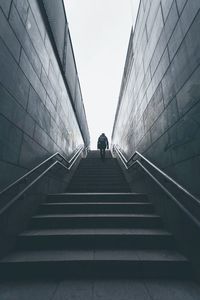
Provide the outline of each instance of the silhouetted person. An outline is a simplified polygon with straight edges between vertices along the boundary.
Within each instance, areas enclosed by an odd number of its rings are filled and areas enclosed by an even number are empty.
[[[97,148],[100,149],[100,155],[103,160],[105,157],[105,150],[106,148],[109,149],[109,145],[108,140],[104,133],[102,133],[99,137],[98,139]]]

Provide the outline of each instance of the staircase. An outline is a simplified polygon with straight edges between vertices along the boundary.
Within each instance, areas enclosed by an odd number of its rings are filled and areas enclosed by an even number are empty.
[[[18,237],[15,250],[0,261],[0,273],[2,278],[35,277],[59,277],[81,278],[85,277],[106,278],[124,278],[128,277],[141,278],[186,278],[191,277],[190,265],[186,258],[178,252],[173,237],[163,226],[161,218],[155,213],[154,208],[145,194],[137,194],[131,193],[116,160],[108,152],[105,160],[100,160],[98,151],[92,151],[87,158],[82,160],[75,174],[67,191],[63,194],[49,195],[45,203],[41,204],[36,215],[32,217],[28,230]]]
[[[130,192],[129,188],[121,170],[116,160],[112,158],[110,151],[106,151],[106,159],[100,159],[100,155],[98,151],[93,151],[88,153],[87,159],[82,160],[78,169],[74,176],[70,185],[68,188],[68,192],[77,193],[77,192],[84,193],[115,193]]]

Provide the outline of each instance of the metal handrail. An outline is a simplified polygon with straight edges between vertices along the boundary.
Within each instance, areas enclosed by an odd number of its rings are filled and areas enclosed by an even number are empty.
[[[0,210],[0,215],[2,214],[11,206],[26,192],[40,179],[49,171],[59,162],[57,161],[56,161],[41,174],[26,187],[19,193]]]
[[[77,151],[72,158],[68,161],[69,163],[69,167],[66,168],[69,170],[73,167],[73,166],[81,153],[82,153],[84,149],[88,149],[84,147],[80,147],[79,151],[78,149]]]
[[[77,160],[79,156],[82,152],[84,149],[84,147],[80,147],[69,161],[68,161],[60,154],[58,152],[53,155],[44,161],[34,168],[34,170],[39,168],[38,167],[45,164],[45,163],[58,155],[63,158],[66,162],[71,162],[71,164],[67,167],[61,162],[58,160],[55,161],[38,176],[20,192],[0,210],[0,215],[2,214],[11,206],[26,192],[34,185],[55,166],[58,164],[64,168],[69,171]],[[25,176],[28,176],[28,173],[30,174],[32,170],[31,171],[26,174],[24,174],[26,175],[21,177],[23,177],[23,180]],[[20,178],[15,183],[15,184],[21,181]],[[14,183],[8,187],[7,189],[7,191],[9,187],[14,185]]]
[[[158,186],[170,197],[183,212],[194,222],[199,229],[200,229],[200,224],[199,220],[195,217],[194,216],[183,204],[179,202],[176,198],[161,182],[148,170],[142,165],[142,163],[137,160],[137,164],[147,173]]]
[[[121,159],[121,160],[126,168],[127,169],[128,169],[134,166],[134,165],[139,162],[133,158],[137,155],[143,160],[148,163],[151,167],[159,173],[169,181],[174,184],[177,188],[183,192],[189,197],[193,199],[194,201],[200,205],[200,199],[199,199],[192,194],[186,189],[176,181],[168,175],[163,171],[156,166],[156,165],[151,162],[145,157],[137,151],[132,155],[130,159],[127,160],[123,154],[118,146],[114,145],[114,149],[118,154]],[[129,163],[132,162],[132,164]]]
[[[1,196],[6,192],[11,189],[11,188],[19,183],[25,179],[30,175],[43,166],[48,162],[53,159],[57,156],[60,156],[69,166],[70,167],[65,167],[69,170],[70,170],[76,161],[77,158],[82,151],[83,151],[84,147],[85,146],[83,146],[78,149],[69,161],[64,158],[64,156],[63,156],[58,152],[55,153],[32,169],[8,186],[1,191],[0,192],[0,196]],[[58,159],[57,161],[59,161]]]

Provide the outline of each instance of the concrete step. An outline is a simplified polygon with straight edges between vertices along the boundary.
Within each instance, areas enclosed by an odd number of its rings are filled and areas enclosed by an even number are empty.
[[[125,202],[121,203],[120,202],[112,203],[97,203],[99,202],[91,203],[92,202],[86,203],[80,203],[82,202],[74,203],[61,203],[55,202],[57,203],[45,203],[39,206],[38,214],[56,214],[63,213],[67,214],[78,213],[84,213],[82,214],[90,213],[94,214],[95,213],[146,213],[152,213],[154,212],[154,208],[152,204],[150,203],[140,203],[142,202],[136,203],[129,203]]]
[[[125,188],[129,188],[125,181],[124,184],[121,180],[117,181],[118,180],[111,180],[106,182],[106,180],[102,182],[103,181],[99,180],[101,181],[94,179],[91,181],[86,179],[88,178],[82,178],[84,179],[79,179],[79,180],[70,184],[69,188],[76,187],[78,188],[81,187],[89,186],[87,187],[97,188],[101,187],[102,189],[104,188],[108,188],[115,189],[116,187]]]
[[[116,228],[114,227],[121,228],[128,228],[126,227],[133,228],[158,228],[162,226],[162,222],[160,216],[148,214],[56,214],[52,215],[37,215],[32,217],[30,225],[33,228],[82,228],[80,227],[89,228]]]
[[[93,161],[91,161],[91,163],[80,164],[76,172],[77,175],[80,171],[85,171],[90,170],[92,172],[97,172],[95,173],[106,171],[116,175],[120,174],[122,175],[123,173],[121,169],[120,169],[118,165],[111,163],[105,163],[99,162],[101,163],[96,163]]]
[[[75,251],[75,250],[52,251],[31,251],[17,252],[5,258],[0,261],[0,277],[7,278],[30,278],[34,277],[39,278],[46,276],[55,278],[64,276],[69,277],[83,278],[88,277],[118,278],[122,279],[123,277],[150,278],[191,278],[191,268],[186,258],[174,251],[162,250],[164,251],[132,250],[79,250]]]
[[[128,202],[132,203],[137,202],[147,202],[148,198],[146,194],[132,193],[61,193],[59,194],[52,194],[47,196],[47,202],[51,203],[52,202],[74,202],[72,203],[81,202],[105,202],[103,203],[112,202]]]
[[[76,171],[75,175],[80,173],[81,172],[96,173],[98,175],[99,173],[103,173],[112,175],[123,175],[122,171],[119,168],[119,166],[111,164],[96,164],[91,162],[91,164],[81,164]]]
[[[73,178],[69,185],[70,187],[72,183],[73,184],[79,185],[81,183],[83,183],[89,185],[98,184],[102,186],[103,185],[111,185],[116,184],[128,186],[128,185],[124,178],[111,177],[107,177],[103,175],[97,175],[93,174],[89,176],[88,175],[84,175],[76,177]]]
[[[95,177],[93,175],[89,177],[90,176],[84,175],[86,176],[80,176],[76,177],[76,180],[72,180],[72,183],[77,184],[82,183],[89,184],[93,185],[92,184],[110,185],[115,184],[123,184],[127,185],[127,183],[124,178],[120,178],[114,177],[111,178],[107,177],[101,177],[103,178],[99,177],[101,176]]]
[[[79,189],[83,189],[92,190],[91,192],[96,192],[103,193],[108,192],[106,193],[112,192],[112,191],[117,193],[118,192],[124,193],[126,192],[130,192],[130,190],[128,186],[121,184],[103,184],[96,182],[98,183],[89,184],[80,182],[78,183],[74,183],[69,186],[67,190],[69,191],[76,188],[75,193],[77,189],[77,193]],[[83,192],[85,192],[84,190]]]
[[[113,186],[109,185],[107,186],[101,185],[89,185],[91,184],[86,185],[82,185],[76,184],[77,185],[72,185],[67,188],[67,191],[70,192],[88,193],[96,193],[94,192],[103,193],[109,193],[113,192],[118,193],[125,193],[130,191],[129,187],[127,186],[121,185],[123,186],[115,185],[116,186],[112,185]]]
[[[27,231],[19,236],[17,243],[17,248],[20,249],[38,250],[45,249],[58,249],[56,250],[65,249],[113,249],[174,249],[175,245],[175,242],[171,234],[163,230],[149,229],[131,229],[127,228],[121,229],[116,228],[112,229],[108,228],[100,229],[93,229],[83,228],[81,229],[48,229]]]
[[[91,178],[91,177],[95,176],[99,178],[103,178],[105,177],[109,179],[110,178],[124,178],[123,174],[119,173],[120,172],[115,172],[107,170],[106,171],[104,167],[102,170],[97,170],[91,169],[86,168],[85,170],[80,169],[76,174],[75,172],[73,179],[76,178],[84,176],[87,176]]]
[[[75,174],[72,180],[76,180],[74,179],[82,177],[93,178],[94,180],[94,178],[98,179],[99,178],[104,179],[105,177],[108,181],[109,180],[113,178],[118,178],[122,179],[126,182],[125,178],[120,174],[112,172],[109,172],[104,170],[100,171],[100,170],[96,172],[92,171],[91,171],[87,169],[87,171],[79,170],[81,171],[77,174]]]
[[[87,160],[81,161],[81,162],[79,166],[80,170],[82,168],[90,168],[98,170],[98,168],[103,168],[114,169],[120,172],[121,172],[121,170],[117,162],[112,160],[112,159],[103,160],[99,159],[89,159],[91,160]]]
[[[117,170],[112,169],[114,168],[109,169],[103,168],[105,167],[99,168],[90,168],[86,167],[84,168],[80,168],[74,175],[74,179],[77,176],[92,175],[99,176],[116,177],[121,176],[119,177],[124,177],[122,173]]]
[[[80,182],[87,184],[94,184],[107,185],[118,184],[123,185],[123,184],[127,185],[127,183],[124,178],[115,178],[117,177],[109,178],[100,178],[95,176],[91,176],[91,178],[86,176],[84,176],[76,178],[76,180],[72,180],[71,184],[72,183],[76,184],[80,184]]]
[[[110,193],[112,191],[113,191],[117,193],[118,192],[126,192],[130,190],[123,188],[125,189],[119,188],[112,189],[110,188],[105,189],[99,188],[100,189],[96,188],[90,188],[84,187],[86,188],[79,188],[81,189],[75,188],[71,188],[66,191],[73,193],[74,192],[85,193],[83,192],[88,193],[92,193],[96,191],[96,192],[103,193],[101,192],[107,193],[105,192]]]
[[[117,159],[111,158],[106,157],[108,158],[106,159],[105,160],[100,158],[101,157],[95,157],[97,158],[90,159],[88,158],[81,160],[80,165],[84,165],[97,164],[104,165],[102,164],[109,165],[114,165],[118,167],[119,168],[120,168],[118,164]]]
[[[113,178],[117,178],[124,179],[124,175],[120,173],[116,173],[118,174],[111,172],[109,173],[111,174],[103,173],[105,172],[100,172],[97,170],[96,174],[103,179],[106,178],[106,179]],[[81,171],[77,172],[74,176],[76,176],[76,178],[83,177],[87,176],[87,177],[92,179],[93,177],[93,173],[91,173],[84,171],[84,172],[80,170]]]
[[[110,167],[114,167],[119,170],[121,170],[119,165],[117,161],[118,160],[113,159],[109,159],[103,160],[99,158],[95,158],[97,159],[87,159],[81,160],[80,165],[79,163],[79,167],[83,167],[87,166],[92,167],[94,164],[94,166],[98,166],[102,167],[100,166]]]
[[[93,159],[101,157],[100,156],[100,151],[98,150],[91,150],[93,151],[89,151],[87,155],[87,160],[89,159]],[[106,154],[105,159],[108,159],[113,158],[111,152],[108,150],[106,150]]]

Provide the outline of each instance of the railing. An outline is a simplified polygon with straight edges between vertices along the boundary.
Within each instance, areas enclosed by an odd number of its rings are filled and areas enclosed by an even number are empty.
[[[168,175],[145,157],[140,153],[137,151],[132,155],[130,159],[127,160],[121,151],[119,147],[115,145],[116,146],[113,146],[114,151],[118,156],[126,169],[127,170],[137,165],[163,190],[181,209],[182,210],[198,225],[199,229],[200,227],[200,223],[198,219],[199,218],[194,215],[199,215],[200,213],[200,199],[199,199],[193,195],[186,189],[180,184]],[[195,212],[194,210],[191,212],[188,206],[181,203],[161,182],[161,181],[154,176],[151,171],[146,168],[143,164],[144,161],[146,163],[148,167],[150,167],[158,174],[168,182],[173,185],[173,187],[181,192],[188,198],[193,201],[194,205],[199,210]]]
[[[21,197],[51,170],[57,165],[58,165],[67,170],[68,171],[70,171],[85,148],[84,147],[80,147],[75,153],[70,160],[67,160],[58,152],[54,154],[39,164],[31,170],[11,184],[0,192],[0,202],[1,204],[0,215],[12,205]],[[27,186],[20,191],[19,190],[18,186],[25,183]],[[36,178],[32,179],[32,181],[28,184],[27,183],[30,179],[36,172]],[[41,170],[43,168],[44,168],[38,176],[37,172]],[[3,200],[7,202],[3,206],[1,205],[5,203],[1,203]],[[8,199],[10,196],[11,200],[9,202]],[[13,197],[12,193],[15,193],[15,196]],[[16,187],[18,191],[16,194]]]

